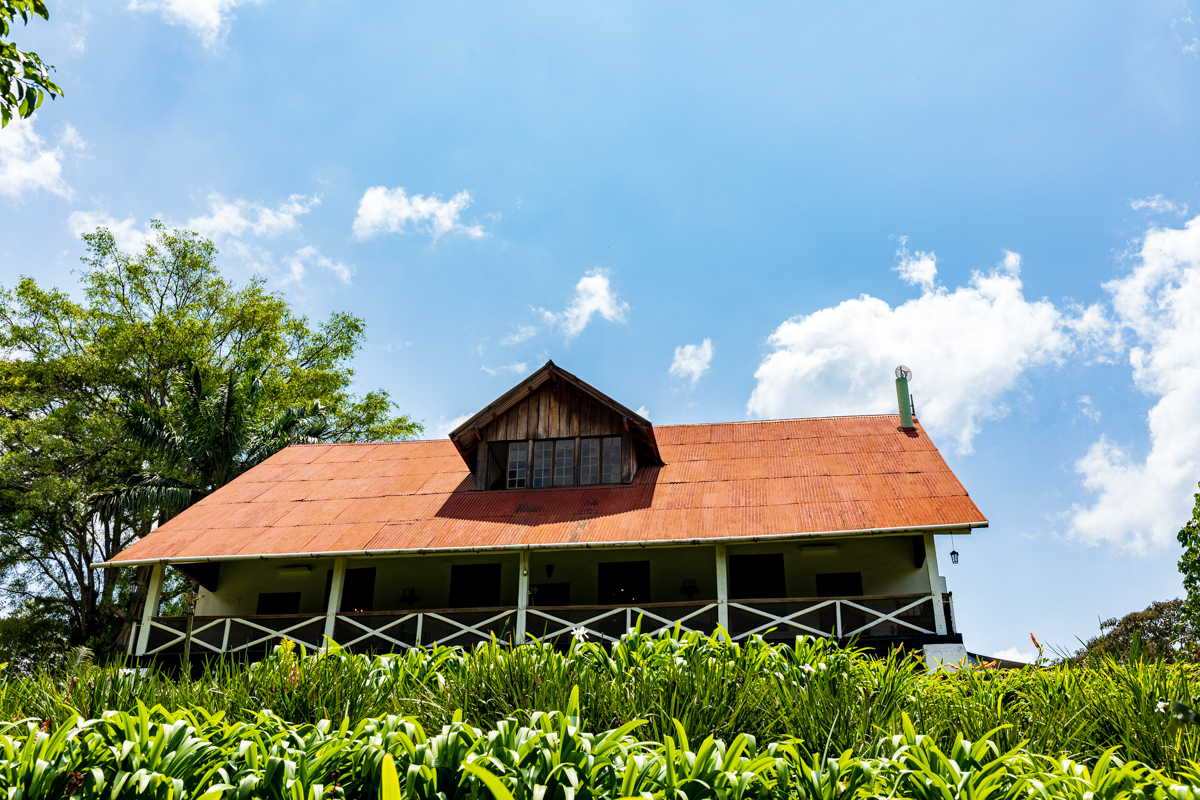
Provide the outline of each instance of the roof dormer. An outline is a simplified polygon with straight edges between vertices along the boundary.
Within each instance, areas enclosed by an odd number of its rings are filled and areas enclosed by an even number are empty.
[[[476,489],[533,489],[563,487],[598,486],[632,482],[639,466],[662,465],[652,423],[549,361],[545,365],[450,433],[449,437],[476,478]]]

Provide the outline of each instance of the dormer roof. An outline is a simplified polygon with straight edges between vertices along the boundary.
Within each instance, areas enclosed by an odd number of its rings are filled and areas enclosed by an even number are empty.
[[[561,409],[553,408],[543,412],[557,415],[547,432],[547,426],[538,424],[536,408],[522,409],[544,386],[558,384],[571,387],[574,393],[588,399],[594,414],[607,414],[616,419],[630,435],[637,450],[638,464],[646,466],[663,465],[652,422],[550,361],[449,433],[449,438],[469,469],[474,473],[478,461],[476,455],[480,442],[488,440],[485,430],[511,415],[513,433],[499,439],[550,438],[569,435],[576,436],[587,427],[587,421],[580,421],[580,409],[565,401]]]

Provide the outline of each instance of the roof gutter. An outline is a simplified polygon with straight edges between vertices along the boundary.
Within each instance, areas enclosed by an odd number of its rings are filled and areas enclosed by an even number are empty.
[[[313,559],[343,557],[362,558],[408,555],[432,555],[456,553],[511,552],[544,550],[563,550],[647,547],[675,547],[689,545],[752,543],[852,536],[882,536],[910,533],[946,533],[988,527],[988,521],[928,526],[912,526],[892,528],[852,529],[847,530],[766,535],[755,535],[638,541],[517,544],[469,547],[360,550],[258,554],[246,554],[212,557],[159,558],[95,563],[90,565],[91,569],[137,566],[153,564],[186,564],[233,561],[292,559]]]

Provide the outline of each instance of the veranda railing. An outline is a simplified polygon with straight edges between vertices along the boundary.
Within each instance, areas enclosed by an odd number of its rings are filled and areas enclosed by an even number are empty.
[[[901,594],[835,598],[738,599],[727,602],[728,631],[735,641],[757,634],[781,640],[804,634],[839,638],[888,638],[938,635],[933,603],[942,602],[948,633],[954,633],[952,604],[949,595]],[[332,638],[346,649],[384,651],[412,648],[435,643],[468,646],[495,636],[502,640],[514,637],[519,609],[512,607],[400,610],[336,614]],[[612,642],[641,621],[641,631],[651,633],[678,626],[682,631],[716,632],[721,616],[720,604],[712,600],[624,605],[531,606],[525,609],[525,631],[536,638],[554,640],[573,635]],[[285,636],[313,652],[325,644],[327,614],[306,614],[193,618],[192,653],[262,655]],[[157,617],[152,619],[146,655],[183,652],[187,617]]]

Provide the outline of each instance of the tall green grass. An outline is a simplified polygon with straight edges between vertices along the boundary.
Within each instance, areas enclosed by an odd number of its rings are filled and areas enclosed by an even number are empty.
[[[1192,705],[1198,668],[1185,664],[1097,662],[1015,670],[966,669],[930,675],[916,658],[894,653],[882,659],[806,637],[784,647],[756,639],[737,644],[695,634],[650,636],[632,632],[611,648],[576,641],[566,653],[536,641],[516,648],[492,641],[469,651],[441,646],[372,658],[335,649],[310,657],[283,646],[262,662],[213,661],[196,678],[174,678],[166,669],[96,666],[80,658],[63,671],[9,677],[0,683],[0,719],[51,720],[51,728],[73,717],[92,718],[109,711],[136,712],[140,704],[173,711],[200,707],[233,723],[255,721],[265,709],[296,725],[347,719],[352,727],[369,718],[406,717],[432,730],[451,723],[458,711],[469,724],[490,729],[507,719],[528,726],[535,712],[565,711],[577,686],[581,724],[592,730],[616,729],[633,719],[645,720],[638,736],[660,743],[670,736],[699,742],[709,736],[731,741],[743,733],[762,741],[793,741],[806,752],[866,754],[883,738],[902,731],[904,715],[946,753],[960,736],[973,742],[988,739],[1004,752],[1021,746],[1031,752],[1095,764],[1108,749],[1176,775],[1200,755],[1200,733],[1194,728],[1170,729],[1164,704],[1176,699]]]
[[[1107,751],[1091,765],[1037,755],[1022,747],[1005,749],[989,738],[973,741],[957,736],[949,749],[920,734],[905,715],[898,735],[881,739],[865,755],[816,753],[794,741],[761,742],[745,733],[727,741],[710,737],[691,739],[680,722],[657,743],[640,737],[641,720],[595,735],[582,724],[579,696],[573,692],[564,711],[532,713],[525,724],[507,718],[488,730],[465,723],[458,714],[439,729],[428,731],[418,722],[393,716],[350,723],[292,724],[265,710],[249,721],[232,722],[202,709],[167,710],[139,705],[136,713],[108,712],[96,719],[69,718],[52,731],[31,720],[0,725],[0,793],[11,800],[223,800],[486,800],[878,800],[909,798],[920,800],[1200,800],[1200,775],[1189,769],[1178,779]]]

